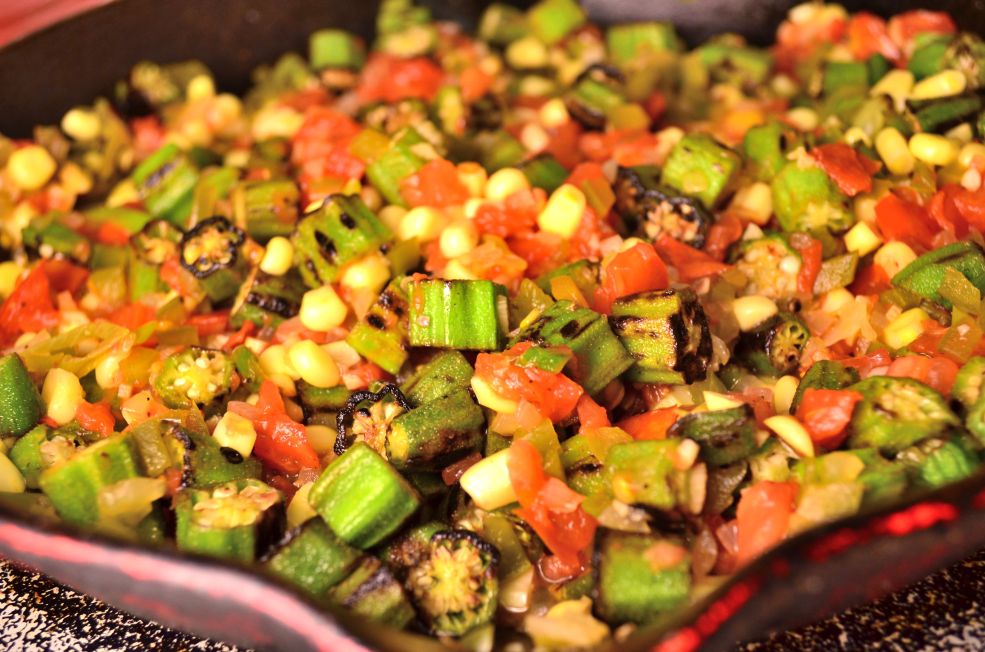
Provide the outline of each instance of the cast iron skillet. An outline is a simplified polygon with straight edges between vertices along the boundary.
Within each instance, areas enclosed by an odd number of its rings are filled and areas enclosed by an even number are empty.
[[[813,620],[889,592],[985,547],[985,475],[984,471],[962,483],[818,528],[788,541],[754,563],[698,603],[640,631],[618,649],[664,650],[718,649]],[[0,132],[13,136],[27,136],[34,124],[55,122],[67,108],[107,92],[139,59],[165,61],[196,57],[211,66],[222,89],[241,90],[248,86],[250,69],[287,50],[304,50],[307,33],[324,26],[342,26],[370,37],[377,2],[306,0],[122,0],[58,24],[0,50]],[[447,650],[429,639],[368,624],[350,615],[333,614],[275,580],[236,564],[118,542],[59,525],[45,524],[0,505],[0,553],[129,612],[199,635],[258,648],[298,651]],[[757,43],[768,43],[791,2],[787,0],[667,0],[586,0],[586,7],[599,23],[651,17],[673,20],[692,42],[722,31],[739,31]],[[932,8],[951,11],[961,28],[985,33],[985,7],[980,0],[938,0]],[[433,1],[436,16],[473,26],[483,6],[477,0]],[[865,8],[885,14],[919,6],[917,2],[875,0],[871,2],[842,2],[852,10]]]

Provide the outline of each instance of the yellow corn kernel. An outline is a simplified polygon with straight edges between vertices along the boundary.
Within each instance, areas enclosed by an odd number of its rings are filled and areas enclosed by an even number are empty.
[[[387,205],[380,209],[378,215],[381,221],[394,232],[398,232],[402,221],[408,210],[398,205]]]
[[[474,219],[480,207],[485,203],[484,200],[476,197],[467,199],[463,206],[463,214],[466,219]]]
[[[972,166],[976,157],[981,157],[984,162],[985,160],[985,144],[977,143],[968,143],[961,148],[958,155],[958,163],[965,168]]]
[[[733,302],[732,309],[741,331],[750,331],[778,313],[778,308],[774,301],[767,297],[759,295],[753,295],[736,298]]]
[[[271,104],[259,110],[254,118],[250,131],[256,140],[266,140],[272,138],[292,138],[301,127],[304,121],[304,115],[287,106]]]
[[[538,216],[537,221],[541,230],[557,234],[565,238],[569,238],[574,235],[580,225],[587,203],[586,198],[582,191],[572,184],[564,184],[553,192],[544,208]]]
[[[23,190],[30,191],[36,190],[44,186],[53,176],[57,168],[57,163],[48,151],[40,145],[30,145],[13,151],[7,162],[6,170],[13,183]]]
[[[468,161],[460,164],[456,167],[457,175],[459,180],[467,189],[471,197],[483,197],[486,184],[488,180],[488,175],[485,169],[476,162]]]
[[[0,492],[11,493],[20,493],[25,491],[26,487],[26,483],[20,471],[14,463],[4,454],[0,452]]]
[[[848,251],[857,253],[860,256],[864,256],[878,248],[883,243],[880,237],[866,222],[858,222],[845,234],[844,239],[845,244]]]
[[[533,69],[542,68],[548,64],[548,52],[546,46],[533,35],[514,40],[507,48],[505,53],[506,59],[510,66],[517,69]]]
[[[509,414],[515,412],[518,408],[518,403],[497,393],[485,380],[477,376],[473,376],[470,383],[475,394],[476,400],[479,404],[496,412]]]
[[[503,200],[516,192],[529,189],[530,185],[526,175],[520,170],[516,168],[503,168],[493,173],[489,178],[485,188],[485,198],[495,201]]]
[[[540,108],[538,116],[542,125],[548,128],[558,127],[568,122],[570,117],[569,113],[563,100],[559,98],[553,98],[544,103]]]
[[[121,358],[117,355],[106,355],[96,366],[95,370],[95,379],[97,383],[101,388],[105,389],[117,387],[122,383],[122,375],[120,369]]]
[[[442,272],[441,278],[448,280],[476,280],[479,278],[473,273],[458,260],[451,260],[446,265]]]
[[[823,312],[834,315],[850,303],[855,301],[854,295],[849,291],[844,288],[837,288],[825,294],[821,307]]]
[[[53,368],[46,375],[42,390],[42,397],[47,407],[46,415],[60,425],[67,424],[74,419],[78,408],[84,400],[84,391],[77,376],[71,372],[58,368]]]
[[[771,430],[801,458],[807,458],[814,457],[815,453],[813,441],[805,427],[794,417],[787,415],[780,415],[764,419],[764,425]]]
[[[775,411],[779,414],[788,414],[795,394],[799,385],[799,380],[796,376],[786,375],[778,379],[773,388],[773,401]]]
[[[910,100],[926,100],[952,96],[960,94],[966,89],[967,80],[964,74],[956,70],[945,70],[924,79],[914,85],[909,95]]]
[[[907,346],[919,337],[924,331],[923,322],[929,318],[928,314],[921,308],[913,308],[902,313],[885,327],[883,334],[883,340],[890,348],[897,349]]]
[[[472,499],[475,504],[481,509],[489,511],[494,510],[514,502],[517,498],[510,479],[509,470],[510,449],[506,448],[481,460],[467,469],[461,477],[459,483],[461,487]]]
[[[101,124],[98,115],[93,111],[87,108],[77,107],[68,111],[63,117],[60,124],[63,132],[73,139],[79,141],[89,141],[93,140],[99,136],[101,132]]]
[[[895,175],[906,175],[912,172],[915,162],[914,157],[903,135],[894,127],[887,127],[877,133],[875,141],[876,150],[889,171]]]
[[[308,291],[303,295],[299,313],[300,322],[308,329],[319,332],[326,332],[341,325],[345,321],[348,310],[346,305],[331,286],[327,285],[320,288]]]
[[[111,191],[106,201],[107,206],[115,208],[121,207],[130,203],[139,201],[140,197],[134,182],[128,178],[118,183]]]
[[[199,74],[194,77],[187,83],[185,91],[187,99],[192,102],[214,97],[216,93],[215,85],[211,77],[205,74]]]
[[[309,502],[309,495],[314,482],[308,482],[301,486],[295,493],[287,507],[286,512],[286,523],[288,528],[292,529],[300,526],[317,515],[316,511],[312,508]]]
[[[786,112],[786,118],[789,124],[790,124],[799,131],[804,132],[812,131],[817,128],[819,121],[818,114],[812,109],[805,107],[797,107]]]
[[[324,455],[332,451],[337,437],[336,431],[328,426],[316,424],[306,426],[308,440],[312,447],[318,455]]]
[[[946,166],[955,160],[959,154],[959,150],[956,144],[945,137],[935,134],[919,133],[912,136],[909,142],[909,150],[915,158],[930,165],[941,166]]]
[[[16,286],[21,273],[21,268],[16,262],[10,261],[0,263],[0,298],[5,298],[10,295]]]
[[[864,130],[859,127],[851,127],[845,132],[844,139],[846,143],[853,146],[860,143],[866,146],[871,146],[871,140],[868,134]]]
[[[287,347],[281,344],[277,344],[267,347],[259,356],[259,361],[261,368],[267,376],[279,375],[287,377],[293,381],[299,379],[300,377],[297,371],[293,366],[288,355],[288,351]]]
[[[892,70],[881,78],[870,90],[870,95],[874,97],[881,95],[889,96],[893,101],[894,105],[897,109],[901,109],[905,106],[905,102],[915,84],[915,78],[912,72],[908,70]]]
[[[420,242],[428,242],[438,237],[444,227],[446,220],[441,211],[435,208],[426,206],[414,207],[405,214],[401,220],[398,231],[399,239],[406,240],[416,239]]]
[[[290,269],[293,263],[294,249],[293,245],[287,238],[280,236],[274,236],[267,244],[265,252],[259,266],[264,273],[274,276],[280,276],[286,274]]]
[[[63,165],[58,175],[58,179],[66,191],[76,195],[80,195],[88,193],[93,188],[93,181],[90,175],[74,162],[69,161]]]
[[[530,122],[523,127],[520,134],[520,141],[527,151],[533,153],[539,152],[546,148],[550,143],[550,137],[544,128],[540,125],[534,122]]]
[[[880,248],[874,255],[874,262],[884,269],[887,275],[891,278],[917,258],[916,253],[905,243],[898,241],[891,241]]]
[[[736,408],[741,406],[742,402],[736,400],[726,395],[716,392],[706,390],[702,392],[705,406],[708,411],[726,410]]]
[[[248,419],[236,413],[229,411],[220,419],[212,433],[215,440],[220,446],[235,450],[245,458],[250,456],[256,441],[257,435],[252,422]]]
[[[877,197],[872,194],[861,195],[856,197],[853,203],[853,210],[858,221],[864,222],[868,224],[874,224],[876,220],[875,207],[878,202]]]
[[[439,242],[442,255],[448,259],[454,259],[471,251],[478,245],[479,237],[478,230],[472,222],[467,220],[461,220],[453,223],[442,231]]]
[[[758,225],[764,225],[769,222],[773,211],[771,187],[767,184],[762,182],[755,182],[739,189],[736,193],[730,205],[730,209],[738,212],[744,217]]]
[[[337,386],[340,380],[340,373],[337,365],[331,355],[312,340],[302,340],[292,345],[288,352],[289,359],[292,366],[298,373],[301,379],[314,387],[325,388]]]
[[[390,278],[391,274],[389,261],[381,254],[375,253],[365,256],[361,259],[346,266],[342,272],[339,282],[341,286],[351,290],[363,290],[378,291],[385,285]]]

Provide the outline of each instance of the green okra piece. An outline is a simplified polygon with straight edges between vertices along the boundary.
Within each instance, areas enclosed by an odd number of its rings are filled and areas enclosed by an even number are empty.
[[[631,65],[641,57],[645,59],[649,55],[658,52],[679,50],[681,45],[675,30],[671,23],[659,21],[649,21],[611,25],[606,32],[606,45],[609,56],[619,65]]]
[[[363,555],[362,551],[352,547],[339,539],[321,519],[311,519],[300,527],[290,532],[263,561],[264,568],[281,578],[297,586],[313,597],[325,597],[329,590],[348,576],[360,561]]]
[[[0,358],[0,437],[21,436],[36,426],[44,414],[44,405],[36,386],[19,355],[15,353],[8,353]]]
[[[237,329],[247,322],[253,322],[258,328],[275,327],[286,319],[290,319],[298,314],[305,287],[299,274],[293,268],[283,275],[275,276],[264,273],[258,268],[253,268],[248,274],[240,289],[230,314],[230,325]]]
[[[413,127],[409,127],[394,136],[388,149],[380,157],[368,163],[365,174],[372,184],[384,197],[389,203],[403,206],[407,205],[400,191],[400,185],[403,180],[418,171],[427,161],[415,152],[415,146],[431,146]]]
[[[844,88],[852,88],[864,91],[869,83],[869,75],[868,68],[865,62],[851,61],[831,61],[826,64],[824,70],[823,91],[826,96]]]
[[[638,441],[616,444],[609,449],[603,468],[609,488],[616,499],[629,504],[637,504],[668,511],[688,504],[691,492],[689,481],[690,471],[681,471],[674,466],[673,457],[681,441],[667,439]]]
[[[706,66],[713,81],[747,88],[764,84],[773,68],[773,59],[767,50],[741,46],[722,39],[704,44],[695,51],[702,63]]]
[[[46,466],[41,450],[41,445],[48,441],[50,430],[46,426],[40,425],[21,435],[9,450],[8,457],[21,473],[28,488],[38,489],[40,475]]]
[[[616,208],[630,232],[654,241],[665,234],[679,241],[699,249],[703,246],[708,230],[715,220],[699,199],[682,195],[677,190],[661,184],[659,180],[660,170],[655,166],[619,167],[614,187],[616,198]]]
[[[650,383],[687,384],[705,379],[712,354],[712,342],[707,319],[695,293],[689,288],[642,292],[617,299],[613,304],[611,323],[614,331],[636,363],[628,372],[628,377],[634,380]]]
[[[350,70],[358,70],[364,64],[366,55],[365,46],[361,39],[348,31],[337,29],[322,29],[312,33],[309,39],[309,62],[312,69],[319,71],[328,68],[340,68]]]
[[[295,250],[295,262],[305,283],[310,287],[318,287],[335,281],[342,266],[380,247],[393,239],[393,235],[389,228],[380,221],[357,196],[334,194],[326,198],[319,209],[305,215],[298,224],[293,239]]]
[[[913,480],[914,485],[921,488],[934,489],[959,481],[971,476],[978,470],[980,463],[972,445],[963,435],[955,434],[949,437],[928,439],[902,451],[896,457],[896,461],[907,467]]]
[[[529,31],[525,15],[519,8],[498,2],[493,2],[484,11],[478,25],[477,34],[482,41],[496,45],[505,46],[527,35]]]
[[[823,389],[838,390],[843,389],[859,381],[859,373],[853,368],[847,367],[836,361],[826,360],[819,360],[813,364],[802,377],[792,400],[790,410],[791,414],[795,413],[807,389]]]
[[[415,612],[403,588],[390,571],[379,559],[368,555],[362,557],[352,573],[328,592],[328,602],[343,607],[374,622],[396,628],[403,628],[415,618]]]
[[[457,390],[468,389],[474,370],[472,366],[458,350],[442,350],[425,363],[421,364],[409,378],[401,385],[400,389],[410,404],[414,406],[423,405],[444,397]]]
[[[78,263],[85,264],[89,261],[92,251],[92,244],[89,239],[80,234],[59,220],[59,215],[54,213],[47,213],[31,220],[21,232],[22,243],[29,251],[42,257],[50,257],[54,255],[59,255]]]
[[[875,448],[864,448],[847,451],[861,460],[865,466],[862,472],[856,479],[864,488],[862,503],[863,507],[885,504],[899,498],[908,488],[908,482],[907,471],[903,465],[888,460]]]
[[[408,339],[412,346],[477,350],[499,350],[506,328],[508,304],[506,287],[487,280],[453,280],[428,279],[414,282],[409,291]]]
[[[545,272],[536,278],[536,286],[549,295],[551,291],[551,281],[562,276],[569,276],[585,297],[592,296],[599,285],[599,264],[585,259],[574,261]],[[520,316],[525,318],[529,309]],[[523,291],[522,281],[521,286],[519,296]],[[539,301],[535,297],[534,304]]]
[[[438,125],[443,133],[460,137],[464,135],[468,126],[469,108],[464,101],[461,90],[457,85],[444,85],[438,91],[433,101],[433,112],[436,116]]]
[[[743,152],[756,178],[761,181],[769,182],[781,171],[787,162],[786,157],[787,150],[797,142],[797,134],[789,127],[778,121],[770,121],[764,124],[752,127],[744,137],[742,146]]]
[[[172,408],[188,408],[196,406],[206,406],[223,397],[230,391],[234,366],[228,355],[222,351],[193,346],[168,357],[154,381],[155,392],[166,406]]]
[[[258,181],[246,181],[236,186],[231,193],[233,208],[234,222],[253,239],[263,244],[276,236],[290,237],[298,220],[299,212],[300,191],[295,183],[289,179],[273,179]]]
[[[356,442],[341,455],[331,462],[312,487],[309,497],[311,505],[332,529],[339,538],[360,549],[366,549],[380,542],[398,530],[420,505],[419,496],[395,468],[364,442]]]
[[[542,0],[527,11],[527,20],[530,32],[546,44],[551,45],[559,41],[572,31],[583,25],[587,19],[586,15],[578,3],[574,0]]]
[[[826,172],[819,167],[811,165],[804,167],[797,161],[789,161],[774,177],[771,184],[774,212],[781,228],[787,233],[804,232],[817,235],[824,232],[839,233],[849,228],[854,222],[854,216],[847,206],[847,200]]]
[[[153,216],[163,218],[179,226],[185,226],[190,215],[195,187],[198,181],[199,172],[177,145],[168,144],[163,146],[138,165],[132,174],[132,178],[145,207]]]
[[[251,393],[258,392],[265,376],[260,364],[259,359],[255,353],[244,345],[239,345],[230,352],[230,358],[244,388]]]
[[[969,95],[967,96],[953,97],[927,102],[911,103],[911,108],[923,132],[930,133],[944,133],[956,126],[973,119],[979,114],[985,105],[979,95]]]
[[[892,279],[892,285],[917,295],[928,301],[950,310],[953,306],[952,300],[947,296],[949,287],[954,281],[948,282],[948,269],[958,272],[980,292],[985,291],[985,250],[975,242],[967,241],[950,244],[922,255],[898,272]]]
[[[735,347],[734,358],[758,375],[777,377],[793,372],[799,367],[800,358],[810,337],[810,332],[800,319],[792,313],[780,313],[752,330],[741,333]]]
[[[392,374],[398,373],[408,357],[407,344],[409,306],[406,294],[401,286],[401,279],[395,279],[390,282],[364,316],[353,328],[346,340],[359,354]]]
[[[181,266],[195,276],[204,292],[212,302],[218,303],[234,297],[240,290],[249,270],[249,265],[242,251],[245,235],[243,231],[229,222],[224,216],[214,216],[199,222],[182,236],[180,259]]]
[[[872,376],[849,387],[861,393],[864,398],[856,406],[851,423],[848,442],[851,448],[875,447],[885,453],[894,454],[923,440],[938,436],[950,428],[960,425],[960,420],[948,407],[943,397],[933,389],[914,379],[880,376]]]
[[[524,162],[520,167],[531,186],[544,189],[549,194],[562,185],[569,176],[569,171],[563,166],[550,153],[542,153]]]
[[[613,332],[604,316],[586,308],[579,307],[569,301],[559,301],[546,308],[541,314],[518,333],[510,342],[510,347],[522,341],[531,341],[538,345],[557,346],[566,346],[574,353],[574,359],[564,370],[591,395],[596,394],[630,367],[634,361],[618,338]]]
[[[737,154],[716,142],[712,137],[705,134],[693,133],[685,136],[675,145],[663,167],[660,182],[682,193],[696,198],[709,208],[714,207],[729,186],[735,174],[741,166],[741,160]]]
[[[527,367],[532,366],[551,373],[561,373],[574,357],[572,352],[567,347],[533,346],[523,352],[517,359],[517,365]]]
[[[744,459],[756,450],[756,423],[749,405],[745,404],[735,408],[702,412],[686,415],[674,423],[668,431],[668,435],[691,439],[701,445],[702,459],[712,466],[726,466]]]
[[[950,45],[951,37],[943,35],[922,38],[907,62],[907,68],[918,80],[931,76],[944,69],[947,55]]]
[[[790,246],[787,235],[779,233],[766,233],[763,237],[740,241],[737,245],[731,258],[737,269],[745,275],[749,281],[743,291],[748,295],[759,294],[770,298],[782,300],[795,297],[798,293],[798,277],[802,263],[801,255]]]
[[[102,490],[120,481],[140,476],[140,472],[131,437],[124,432],[99,441],[75,453],[68,458],[44,470],[39,476],[39,487],[51,501],[62,520],[80,526],[94,526],[100,518],[99,495]]]
[[[616,78],[603,66],[591,66],[579,76],[575,83],[565,94],[565,102],[570,115],[588,128],[603,129],[611,112],[625,104],[626,100],[621,88],[620,80]]]
[[[629,533],[600,528],[596,536],[594,572],[596,576],[595,610],[602,619],[614,625],[629,622],[639,624],[649,623],[684,603],[690,594],[691,584],[690,556],[686,554],[681,561],[668,567],[659,566],[647,553],[656,546],[677,545],[683,544],[658,533],[648,534]]]
[[[480,449],[482,444],[482,430],[485,424],[484,413],[466,389],[459,389],[441,398],[436,399],[395,417],[386,438],[386,450],[389,461],[398,469],[439,470],[455,460]]]
[[[579,433],[562,442],[561,460],[565,473],[565,479],[568,485],[577,492],[587,496],[605,490],[607,486],[606,479],[601,462],[592,451],[585,436]]]
[[[282,535],[285,518],[284,502],[280,492],[258,480],[249,479],[224,483],[208,488],[180,490],[175,496],[176,544],[180,550],[247,562],[252,561],[263,554]]]

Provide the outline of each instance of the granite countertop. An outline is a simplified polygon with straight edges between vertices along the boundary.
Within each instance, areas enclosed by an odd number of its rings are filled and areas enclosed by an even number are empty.
[[[736,652],[771,652],[783,650],[970,650],[985,650],[985,550],[976,555],[890,596],[823,621],[739,647]],[[133,617],[22,568],[0,561],[0,650],[113,652],[127,650],[234,652],[244,650],[231,645],[202,639]]]

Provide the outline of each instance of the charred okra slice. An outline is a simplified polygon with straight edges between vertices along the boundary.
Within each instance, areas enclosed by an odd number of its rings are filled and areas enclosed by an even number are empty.
[[[359,354],[392,374],[398,374],[407,358],[408,305],[406,295],[401,286],[400,279],[394,279],[383,289],[378,298],[366,314],[353,328],[346,340]]]
[[[709,74],[714,82],[726,84],[734,87],[755,88],[763,84],[771,71],[773,63],[770,53],[766,50],[738,45],[724,38],[711,40],[697,49],[696,54],[709,70]]]
[[[497,550],[473,532],[465,530],[439,531],[431,537],[422,559],[409,570],[406,585],[420,616],[432,635],[441,636],[461,636],[476,627],[490,621],[496,611],[499,585],[497,574],[499,559]]]
[[[413,346],[476,350],[499,350],[507,327],[508,317],[508,302],[506,288],[489,280],[453,280],[427,279],[413,283],[409,292],[409,343]]]
[[[177,258],[180,252],[180,243],[184,232],[178,227],[163,219],[155,219],[146,223],[144,227],[130,238],[127,272],[128,276],[127,281],[131,300],[135,301],[147,294],[167,288],[159,276],[159,267],[167,260]]]
[[[243,284],[235,301],[230,316],[230,325],[237,329],[247,322],[253,322],[258,328],[275,327],[281,322],[298,314],[303,294],[303,285],[299,276],[293,269],[281,276],[272,276],[256,268],[251,271]]]
[[[850,388],[862,394],[863,400],[857,404],[852,418],[849,445],[854,448],[875,447],[886,453],[896,453],[923,440],[938,436],[950,428],[960,425],[959,419],[952,413],[941,395],[929,387],[913,379],[881,376],[872,376],[857,383]]]
[[[363,616],[371,621],[397,628],[403,628],[415,618],[414,610],[403,588],[387,567],[378,559],[369,555],[363,556],[353,572],[328,592],[328,602],[345,608]]]
[[[708,211],[699,200],[681,195],[676,191],[659,184],[659,169],[654,166],[619,167],[615,183],[616,207],[631,232],[655,240],[665,234],[693,247],[699,248],[703,246],[708,229],[714,220]]]
[[[209,488],[180,490],[175,497],[176,543],[180,550],[249,562],[263,554],[282,535],[284,524],[284,506],[281,493],[258,480],[243,480],[225,483]]]
[[[747,131],[742,144],[743,151],[755,177],[761,181],[769,182],[777,175],[787,162],[786,155],[789,149],[798,139],[797,132],[790,127],[778,121],[770,121],[765,124],[753,127]]]
[[[232,382],[233,365],[227,354],[222,351],[193,346],[177,354],[168,357],[154,381],[154,389],[165,405],[172,408],[188,408],[196,406],[206,406],[226,395],[230,390]]]
[[[204,292],[212,302],[219,303],[236,295],[244,281],[248,267],[241,248],[245,240],[243,231],[229,222],[225,217],[215,216],[200,222],[184,234],[181,241],[180,261],[182,266],[197,278]]]
[[[607,481],[614,497],[619,501],[629,504],[638,504],[667,511],[683,506],[691,506],[692,499],[703,498],[704,487],[691,487],[693,470],[680,470],[675,467],[674,460],[680,440],[668,440],[639,441],[617,444],[609,449],[604,466]],[[700,478],[698,473],[693,482]]]
[[[798,368],[801,355],[810,337],[809,331],[799,318],[790,313],[781,313],[771,318],[753,330],[741,334],[735,348],[735,358],[757,375],[775,377],[791,373]]]
[[[120,481],[140,476],[138,465],[130,434],[116,434],[89,446],[71,455],[68,459],[55,464],[41,473],[39,480],[39,487],[49,499],[62,519],[71,524],[82,526],[96,525],[100,517],[100,495],[103,490]]]
[[[824,232],[839,233],[849,228],[854,221],[854,216],[846,205],[848,201],[824,170],[814,165],[802,167],[799,161],[791,161],[786,164],[772,181],[772,194],[774,211],[781,229],[787,233],[802,232],[817,234]]]
[[[326,198],[319,209],[305,215],[298,224],[293,237],[295,260],[304,281],[309,287],[315,288],[335,281],[342,266],[380,247],[393,239],[393,234],[369,209],[358,197],[340,194],[333,194]]]
[[[750,405],[744,404],[739,407],[729,409],[700,412],[684,416],[673,424],[668,432],[669,436],[688,438],[698,442],[701,448],[702,458],[711,467],[725,466],[746,458],[756,449],[756,425]]]
[[[985,357],[975,356],[967,361],[957,374],[952,391],[952,397],[958,401],[964,408],[965,426],[977,439],[981,444],[985,446],[985,393],[982,388],[985,383]]]
[[[676,144],[663,167],[660,180],[662,184],[686,195],[694,197],[702,202],[708,208],[714,207],[723,196],[735,174],[741,165],[741,160],[737,154],[717,142],[709,135],[697,133],[687,135]]]
[[[618,338],[612,331],[605,317],[587,308],[581,308],[567,300],[554,303],[523,329],[510,341],[509,347],[526,340],[541,346],[566,346],[574,353],[574,360],[566,367],[565,372],[581,385],[589,395],[594,395],[629,368],[634,361]]]
[[[419,496],[395,468],[365,443],[357,442],[330,463],[311,489],[309,500],[312,506],[341,539],[358,548],[365,549],[377,544],[399,529],[420,505]]]
[[[89,260],[92,250],[92,243],[86,238],[59,220],[58,214],[48,213],[33,219],[21,230],[21,241],[30,254],[44,258],[50,258],[55,257],[66,258],[81,264],[86,264]]]
[[[167,220],[179,226],[184,226],[190,213],[196,184],[198,180],[198,171],[184,153],[175,144],[167,144],[160,148],[137,166],[132,175],[132,179],[147,210],[153,215]]]
[[[712,341],[706,317],[695,293],[689,288],[643,292],[620,298],[613,303],[611,323],[615,332],[628,352],[636,361],[628,373],[629,379],[649,383],[682,384],[704,380],[712,353]]]
[[[421,364],[416,370],[401,386],[401,390],[410,404],[417,407],[448,395],[457,390],[468,388],[474,371],[472,366],[458,350],[446,350],[438,353],[425,363]]]
[[[737,269],[745,274],[749,282],[742,291],[747,295],[760,295],[779,300],[792,298],[798,294],[798,277],[802,264],[802,259],[799,253],[791,247],[785,235],[776,233],[769,233],[760,238],[742,241],[738,244],[733,259]]]
[[[842,389],[859,381],[859,374],[855,369],[845,366],[838,362],[829,360],[821,360],[814,363],[807,371],[802,378],[791,402],[790,413],[796,413],[797,408],[807,389],[824,389],[837,390]]]
[[[956,243],[939,248],[922,255],[908,265],[895,275],[892,280],[893,285],[913,293],[932,303],[940,305],[949,310],[954,306],[954,299],[961,301],[962,287],[969,284],[981,292],[985,291],[985,250],[977,243],[969,241]]]
[[[561,462],[565,472],[565,478],[570,487],[579,493],[587,496],[605,490],[607,484],[601,460],[596,456],[596,452],[586,436],[581,434],[576,434],[563,442],[560,455]]]
[[[341,455],[354,443],[363,442],[386,459],[387,455],[387,444],[394,420],[399,416],[410,411],[411,406],[395,384],[387,383],[378,392],[362,391],[352,393],[338,412],[336,419],[337,436],[334,448],[336,454]]]
[[[289,236],[293,231],[299,215],[300,192],[296,184],[288,179],[269,180],[244,182],[233,189],[231,196],[235,223],[257,242],[264,243],[276,236]]]
[[[686,601],[691,589],[690,557],[681,543],[659,534],[639,534],[600,529],[596,539],[594,566],[596,577],[595,610],[602,619],[614,625],[629,622],[639,624],[651,622],[662,614],[672,610]]]
[[[267,570],[299,587],[315,598],[324,597],[330,589],[351,573],[361,558],[363,553],[337,538],[323,521],[313,518],[297,529],[290,532],[264,560],[263,564]]]
[[[922,488],[933,489],[971,477],[979,467],[980,463],[969,442],[961,434],[956,433],[949,437],[928,439],[902,451],[897,455],[896,460],[908,468],[915,485]]]
[[[622,90],[623,74],[616,68],[602,64],[593,64],[581,73],[565,97],[567,109],[572,117],[589,129],[601,129],[605,127],[608,116],[612,110],[624,104],[626,100]]]
[[[0,357],[0,437],[20,436],[33,428],[41,419],[44,413],[44,405],[38,390],[19,355],[14,352]]]

